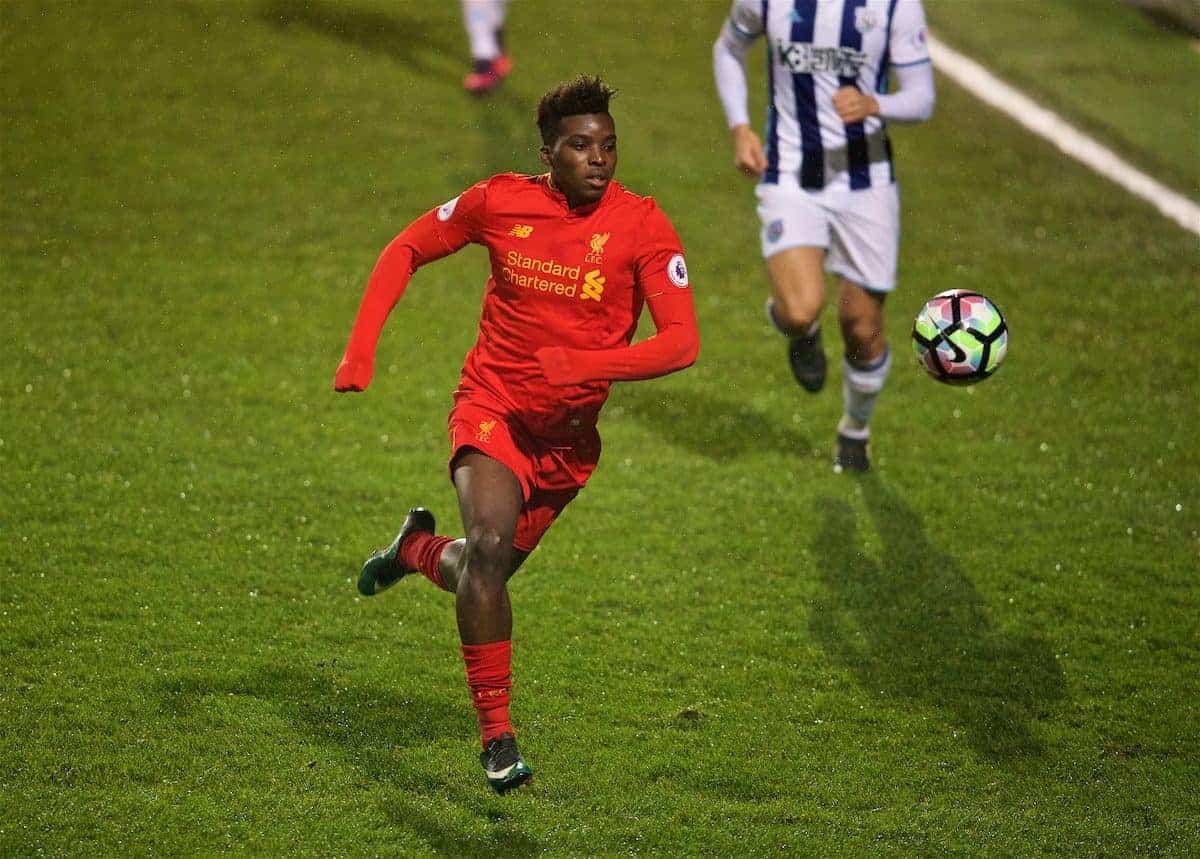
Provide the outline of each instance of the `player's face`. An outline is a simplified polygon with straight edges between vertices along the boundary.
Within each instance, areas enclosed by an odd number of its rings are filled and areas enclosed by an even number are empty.
[[[571,208],[598,201],[603,195],[614,174],[617,162],[617,142],[613,118],[607,113],[569,115],[560,121],[558,136],[552,145],[541,147],[541,161],[551,168],[551,177],[555,186],[564,193]]]

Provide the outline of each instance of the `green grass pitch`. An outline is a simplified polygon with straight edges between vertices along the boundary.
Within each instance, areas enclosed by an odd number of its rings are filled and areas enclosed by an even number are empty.
[[[489,102],[462,95],[465,46],[457,4],[377,1],[111,3],[3,3],[0,19],[0,855],[127,855],[232,852],[297,855],[896,854],[1186,854],[1200,849],[1198,349],[1200,249],[1194,237],[941,80],[935,120],[895,133],[904,220],[900,289],[889,301],[888,332],[897,361],[875,419],[875,469],[862,480],[834,474],[828,464],[841,372],[814,398],[791,382],[780,339],[766,329],[752,185],[737,176],[707,67],[726,3],[511,4],[515,77]],[[533,103],[550,84],[582,71],[601,71],[616,87],[622,182],[661,201],[688,246],[703,339],[698,365],[669,379],[617,386],[601,423],[606,450],[597,474],[515,579],[514,717],[538,780],[527,794],[496,799],[483,782],[450,599],[419,579],[367,601],[352,586],[360,563],[419,501],[456,530],[456,504],[444,471],[449,394],[474,336],[486,259],[473,248],[419,273],[381,338],[375,384],[365,395],[334,396],[330,382],[376,253],[409,219],[495,171],[537,171]],[[918,369],[906,338],[924,299],[953,286],[982,290],[1005,311],[1012,333],[1007,365],[975,390],[940,387]],[[1177,185],[1187,182],[1188,127],[1171,118],[1155,151]],[[1094,35],[1131,53],[1142,19],[1107,8]],[[1135,127],[1145,107],[1127,92],[1109,105],[1116,130]],[[938,2],[950,41],[964,14]],[[1096,113],[1091,90],[1078,94],[1077,116]],[[761,47],[752,92],[761,117]]]

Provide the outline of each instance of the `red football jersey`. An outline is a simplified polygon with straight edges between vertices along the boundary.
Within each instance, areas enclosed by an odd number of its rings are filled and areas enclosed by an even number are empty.
[[[482,390],[510,407],[532,427],[548,429],[594,423],[611,386],[607,380],[557,387],[549,387],[534,353],[546,346],[595,351],[630,344],[646,298],[670,291],[690,290],[682,246],[675,230],[652,198],[639,197],[612,180],[600,202],[570,210],[563,195],[548,185],[547,177],[501,174],[476,185],[436,210],[434,225],[449,250],[457,250],[470,241],[488,247],[492,271],[486,286],[478,340],[466,358],[460,388]]]
[[[652,198],[639,197],[612,180],[599,202],[570,210],[563,194],[549,186],[547,175],[500,174],[476,185],[411,224],[384,251],[368,286],[344,361],[369,368],[382,324],[417,267],[475,243],[488,248],[492,272],[487,282],[477,342],[465,358],[459,393],[479,392],[518,417],[534,432],[555,434],[594,424],[613,380],[647,378],[684,367],[694,359],[698,343],[689,281],[682,247],[675,230]],[[630,347],[643,306],[648,301],[659,334]],[[360,376],[350,368],[347,378]]]

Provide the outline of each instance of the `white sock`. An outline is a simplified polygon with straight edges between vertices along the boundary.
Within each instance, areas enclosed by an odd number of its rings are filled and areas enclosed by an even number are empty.
[[[891,361],[890,351],[885,348],[884,356],[865,367],[856,366],[847,359],[843,358],[843,395],[845,412],[838,426],[838,431],[851,438],[868,438],[868,425],[878,395],[884,384],[890,369]]]
[[[462,0],[464,26],[469,37],[471,57],[475,60],[496,60],[501,53],[497,35],[498,30],[503,26],[507,0]]]

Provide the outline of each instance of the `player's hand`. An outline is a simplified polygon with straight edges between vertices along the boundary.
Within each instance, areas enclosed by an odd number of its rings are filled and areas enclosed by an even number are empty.
[[[372,362],[368,361],[355,360],[345,356],[336,371],[334,383],[334,390],[338,392],[357,392],[365,390],[368,386],[372,378],[373,370]]]
[[[839,89],[832,98],[832,104],[843,123],[853,123],[862,121],[869,116],[876,115],[879,110],[878,102],[873,96],[862,93],[856,86],[846,86]]]
[[[740,171],[749,176],[761,176],[767,167],[767,159],[760,139],[745,123],[734,127],[733,131],[735,154],[735,164]]]
[[[555,386],[566,386],[578,383],[567,349],[560,347],[544,347],[536,351],[535,356],[538,361],[543,373],[550,385]]]

